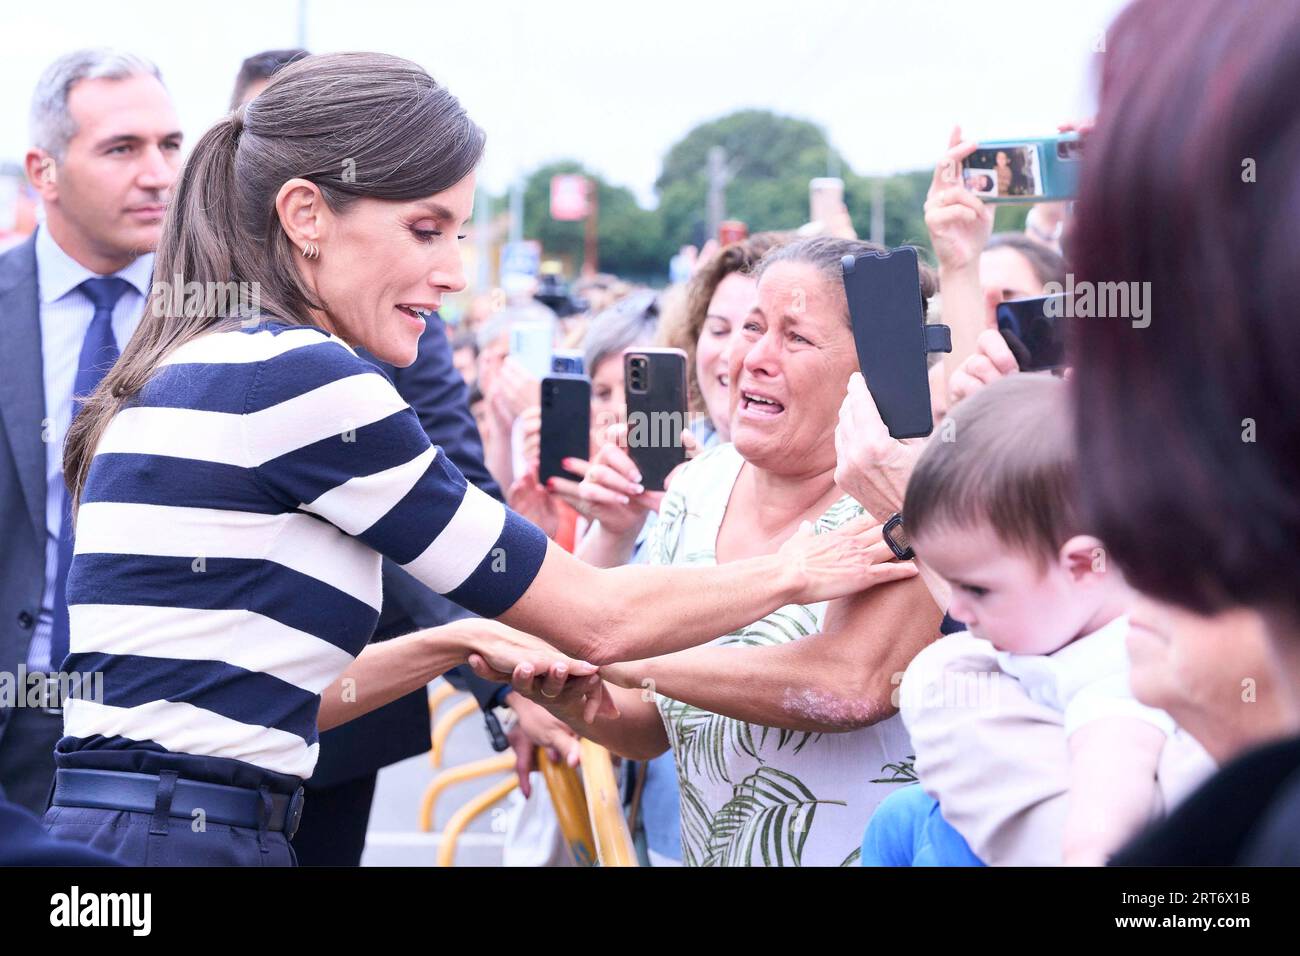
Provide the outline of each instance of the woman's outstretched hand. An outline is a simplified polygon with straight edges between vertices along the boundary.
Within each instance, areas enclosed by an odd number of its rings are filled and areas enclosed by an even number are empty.
[[[786,562],[787,573],[793,576],[794,603],[811,604],[855,594],[880,584],[912,577],[918,573],[915,563],[898,561],[882,537],[882,524],[869,515],[863,515],[826,534],[814,534],[812,524],[806,521],[795,534],[780,547],[779,554]]]
[[[576,714],[589,723],[599,715],[618,717],[618,709],[604,692],[604,686],[595,665],[570,658],[538,638],[495,621],[476,619],[458,623],[471,626],[467,662],[477,675],[486,679],[510,684],[516,692],[564,718],[555,706],[576,707]]]

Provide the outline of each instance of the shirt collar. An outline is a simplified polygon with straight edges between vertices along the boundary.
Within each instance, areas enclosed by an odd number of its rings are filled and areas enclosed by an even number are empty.
[[[66,253],[53,238],[43,223],[37,230],[35,249],[37,261],[38,286],[42,303],[49,304],[62,299],[87,279],[98,277],[95,273],[79,263]],[[138,257],[127,267],[112,274],[125,280],[143,297],[147,297],[152,276],[154,255],[150,253]]]

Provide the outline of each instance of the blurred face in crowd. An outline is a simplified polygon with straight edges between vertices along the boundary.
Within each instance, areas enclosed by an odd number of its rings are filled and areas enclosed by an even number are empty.
[[[777,262],[766,269],[758,285],[758,302],[731,339],[730,377],[731,437],[741,455],[760,468],[787,475],[818,474],[835,469],[834,430],[850,374],[859,369],[843,293],[824,279],[813,265],[799,262]]]
[[[480,351],[477,361],[477,382],[483,394],[490,394],[498,373],[509,353],[509,334],[507,330]]]
[[[733,272],[724,277],[718,285],[710,302],[696,346],[696,373],[702,397],[710,419],[725,441],[730,437],[730,344],[733,332],[740,327],[757,302],[757,281],[738,272]]]
[[[626,401],[624,389],[624,366],[622,353],[608,355],[598,363],[592,373],[591,422],[591,454],[593,458],[605,440],[607,426],[626,421]]]
[[[1003,542],[986,521],[966,526],[938,525],[912,537],[918,558],[940,575],[953,588],[948,613],[977,637],[987,640],[1000,650],[1020,654],[1051,654],[1075,639],[1097,629],[1125,609],[1130,593],[1116,573],[1107,571],[1099,540],[1081,535],[1070,539],[1046,566],[1022,550]]]
[[[1127,642],[1132,692],[1143,703],[1165,710],[1221,762],[1249,746],[1295,733],[1298,725],[1296,703],[1287,699],[1278,661],[1271,654],[1267,631],[1258,612],[1237,608],[1206,617],[1138,594],[1134,602]]]
[[[472,214],[475,181],[472,173],[450,188],[421,200],[395,201],[359,198],[339,214],[327,206],[316,190],[293,185],[303,180],[292,180],[283,186],[278,203],[282,219],[309,229],[304,234],[317,236],[320,258],[301,260],[304,271],[325,306],[324,321],[332,333],[401,368],[415,361],[419,340],[427,325],[424,315],[439,310],[443,295],[460,291],[466,286],[460,251],[461,230]]]
[[[453,364],[467,385],[473,385],[475,381],[477,372],[477,358],[472,347],[464,347],[453,352]]]
[[[73,86],[68,97],[68,109],[76,129],[61,160],[35,149],[27,153],[27,172],[46,208],[46,223],[55,242],[81,264],[101,274],[116,272],[141,255],[154,251],[161,236],[163,218],[181,165],[181,127],[165,87],[152,75],[139,75],[120,80],[105,79],[83,80]]]
[[[1028,259],[1019,252],[1009,247],[1003,246],[985,250],[979,258],[980,281],[984,294],[986,309],[986,325],[991,328],[996,327],[996,306],[1005,300],[1039,296],[1043,294],[1043,286]]]

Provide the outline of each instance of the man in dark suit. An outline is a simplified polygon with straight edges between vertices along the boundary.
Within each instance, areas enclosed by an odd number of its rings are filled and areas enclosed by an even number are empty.
[[[45,217],[34,236],[0,256],[0,353],[6,365],[0,379],[0,535],[0,671],[25,693],[29,675],[59,671],[67,649],[67,608],[59,585],[71,556],[67,496],[61,469],[63,439],[77,406],[73,396],[94,387],[89,374],[128,340],[140,318],[151,282],[152,253],[161,235],[163,213],[180,166],[180,124],[155,66],[135,56],[104,50],[82,50],[61,57],[43,73],[32,100],[32,147],[26,155],[26,174],[41,198]],[[54,774],[53,749],[63,730],[57,695],[34,702],[24,693],[21,700],[0,700],[0,795],[38,814],[44,811]]]

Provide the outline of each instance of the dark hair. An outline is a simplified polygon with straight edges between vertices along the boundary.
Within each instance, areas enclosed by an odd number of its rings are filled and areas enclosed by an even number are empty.
[[[813,266],[834,288],[839,299],[844,302],[843,315],[846,325],[850,320],[847,303],[843,289],[842,258],[851,255],[856,256],[887,251],[885,247],[866,241],[823,236],[816,236],[776,246],[766,254],[755,269],[755,274],[759,279],[774,264],[781,262],[803,263]],[[928,315],[929,302],[938,288],[935,274],[923,260],[918,260],[924,314]]]
[[[476,335],[472,330],[462,330],[457,332],[453,338],[450,347],[452,352],[460,351],[467,348],[472,350],[476,358],[479,353],[479,348]]]
[[[252,55],[244,60],[237,76],[229,109],[234,110],[240,106],[250,86],[256,82],[269,79],[289,64],[310,55],[307,50],[298,48],[269,50]]]
[[[1002,248],[1014,250],[1026,259],[1040,284],[1045,287],[1051,281],[1062,285],[1066,283],[1067,264],[1065,258],[1053,249],[1021,233],[1004,232],[992,234],[985,247],[985,251]]]
[[[98,439],[114,414],[146,384],[162,360],[180,345],[212,330],[238,327],[242,317],[214,313],[210,305],[182,308],[166,287],[175,275],[201,289],[243,282],[257,290],[261,310],[288,323],[309,324],[311,310],[322,310],[298,270],[299,253],[282,227],[274,201],[282,184],[297,177],[315,184],[329,208],[341,214],[360,197],[399,201],[425,198],[454,186],[474,169],[483,153],[484,135],[454,98],[415,63],[385,54],[341,53],[307,57],[286,67],[267,90],[208,130],[200,139],[185,163],[166,215],[154,265],[155,282],[142,321],[117,361],[85,404],[68,433],[64,452],[65,478],[76,503]]]
[[[912,539],[936,526],[965,529],[988,525],[1001,542],[1032,557],[1043,568],[1070,537],[1083,531],[1080,517],[1077,461],[1066,383],[1047,374],[1018,374],[993,383],[953,408],[941,429],[930,438],[907,484],[903,512]]]
[[[696,368],[696,355],[701,332],[708,314],[708,308],[718,287],[725,278],[734,273],[751,275],[764,255],[776,247],[790,241],[792,233],[764,232],[725,246],[701,265],[687,283],[681,307],[665,314],[661,322],[661,339],[664,345],[682,349],[687,355],[688,405],[696,413],[706,413]]]
[[[1241,605],[1259,609],[1276,626],[1295,627],[1300,609],[1300,337],[1294,312],[1300,295],[1296,250],[1300,248],[1300,115],[1294,100],[1300,85],[1300,5],[1269,0],[1141,2],[1130,5],[1108,31],[1097,126],[1088,137],[1075,221],[1067,243],[1078,281],[1148,281],[1153,304],[1144,328],[1116,318],[1077,321],[1075,390],[1085,512],[1130,580],[1143,592],[1202,614]]]

